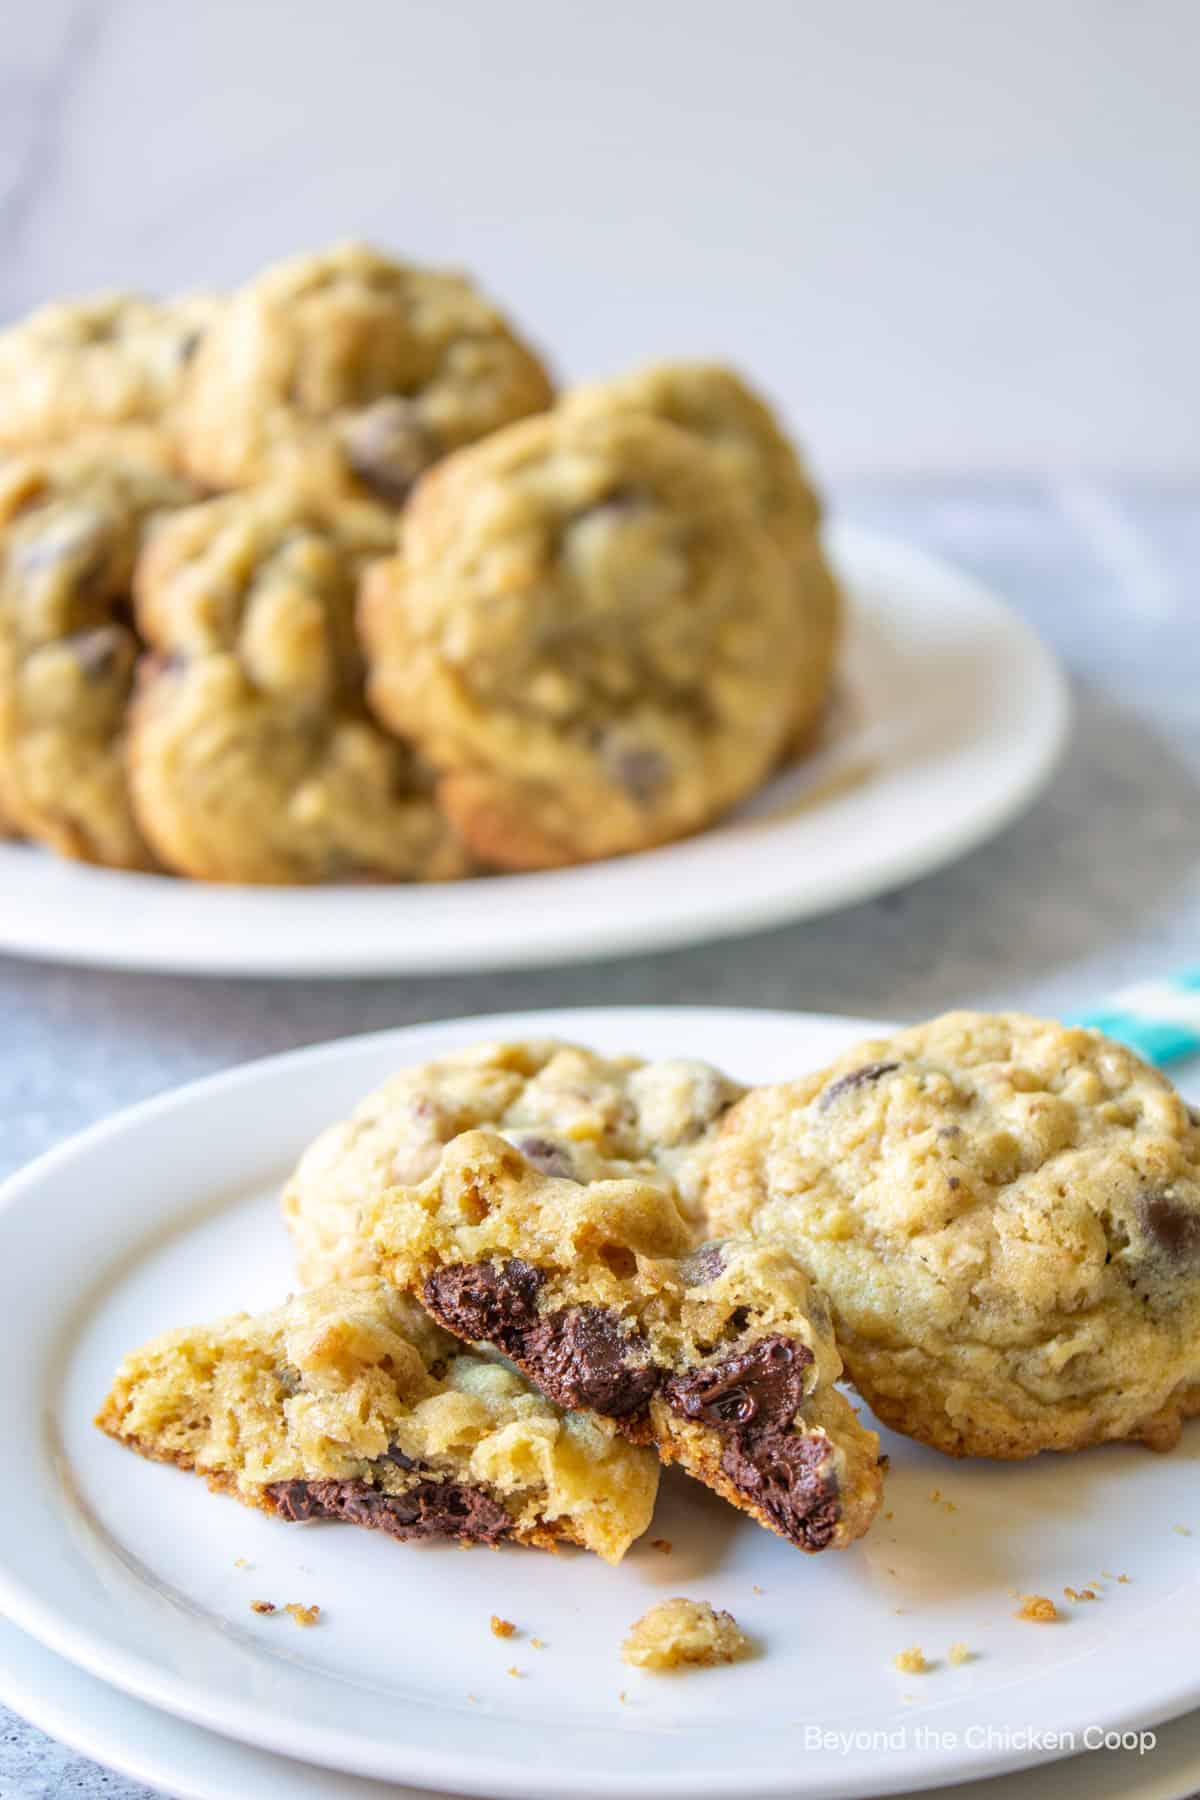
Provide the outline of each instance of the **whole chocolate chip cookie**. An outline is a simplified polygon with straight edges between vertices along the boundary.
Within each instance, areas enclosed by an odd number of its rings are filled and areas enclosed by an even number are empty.
[[[355,586],[363,562],[389,544],[392,534],[358,511],[328,516],[292,487],[275,485],[214,500],[179,513],[157,536],[137,568],[138,625],[157,655],[144,663],[130,722],[129,765],[135,807],[146,835],[167,867],[202,880],[252,883],[436,879],[467,873],[467,858],[429,795],[430,780],[409,750],[367,717],[353,619]]]
[[[817,1074],[749,1094],[728,1114],[704,1173],[703,1194],[714,1230],[752,1230],[793,1250],[829,1298],[848,1375],[879,1417],[895,1428],[949,1453],[1018,1458],[1046,1449],[1076,1450],[1107,1439],[1142,1438],[1158,1449],[1174,1445],[1184,1416],[1200,1411],[1200,1124],[1164,1078],[1123,1046],[1092,1032],[1027,1017],[963,1012],[860,1045]]]
[[[419,473],[448,452],[551,404],[550,379],[535,355],[465,276],[401,264],[362,244],[348,244],[274,265],[236,293],[193,360],[182,412],[182,448],[196,477],[216,487],[244,486],[279,476],[304,479],[318,495],[399,507]]]
[[[614,379],[581,386],[564,397],[563,406],[599,417],[632,410],[664,420],[698,437],[713,454],[728,479],[745,487],[762,522],[782,552],[791,573],[796,604],[805,642],[794,695],[794,733],[798,744],[809,738],[828,702],[840,634],[842,604],[840,591],[824,557],[818,533],[822,507],[793,446],[768,404],[735,371],[717,363],[663,361]]]
[[[327,1128],[307,1150],[284,1189],[282,1207],[295,1247],[299,1276],[306,1285],[378,1272],[378,1254],[363,1215],[365,1205],[396,1183],[418,1184],[433,1173],[447,1144],[462,1132],[486,1126],[502,1134],[544,1173],[580,1180],[624,1175],[667,1185],[691,1217],[700,1166],[718,1121],[744,1090],[709,1064],[686,1058],[645,1062],[633,1056],[605,1057],[579,1046],[548,1039],[476,1045],[401,1071],[360,1104],[350,1118]]]
[[[0,448],[27,448],[67,442],[82,432],[130,424],[168,426],[179,397],[187,366],[220,309],[220,300],[205,295],[163,302],[132,294],[105,294],[90,298],[45,305],[0,335]]]
[[[143,428],[87,435],[71,446],[9,457],[0,462],[0,809],[18,829],[71,857],[135,870],[155,863],[131,810],[125,764],[127,711],[140,644],[132,621],[131,588],[135,558],[164,516],[195,499],[195,489],[172,472],[170,454],[160,434]]]
[[[197,1471],[213,1488],[289,1521],[334,1520],[374,1529],[398,1540],[452,1539],[464,1544],[519,1542],[546,1548],[575,1542],[615,1563],[651,1521],[659,1469],[653,1455],[583,1417],[566,1415],[513,1371],[482,1355],[465,1351],[412,1302],[381,1281],[368,1279],[324,1286],[261,1315],[236,1314],[213,1325],[168,1331],[125,1358],[95,1423],[146,1457]]]
[[[406,512],[400,556],[368,571],[360,614],[371,666],[370,694],[381,718],[412,738],[440,774],[439,798],[467,841],[483,859],[508,869],[553,866],[645,848],[700,828],[728,810],[769,772],[787,737],[801,645],[787,569],[741,488],[728,483],[705,448],[682,432],[636,413],[584,417],[568,409],[517,425],[448,460],[421,483]]]
[[[700,1245],[669,1184],[601,1169],[569,1177],[544,1173],[535,1157],[492,1131],[468,1131],[448,1145],[433,1176],[419,1186],[395,1186],[363,1204],[386,1278],[418,1298],[439,1322],[462,1339],[489,1343],[516,1364],[545,1395],[565,1407],[616,1421],[633,1441],[647,1443],[762,1524],[807,1552],[845,1545],[866,1531],[879,1505],[878,1439],[863,1428],[835,1384],[842,1369],[825,1304],[786,1247],[742,1236]]]

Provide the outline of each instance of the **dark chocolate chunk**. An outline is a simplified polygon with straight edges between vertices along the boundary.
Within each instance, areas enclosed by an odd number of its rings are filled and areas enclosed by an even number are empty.
[[[819,1099],[819,1110],[824,1111],[844,1093],[875,1082],[900,1067],[898,1062],[881,1062],[864,1065],[841,1076],[824,1089]]]
[[[347,458],[357,477],[384,501],[396,505],[403,504],[418,477],[441,454],[436,439],[411,401],[396,396],[379,400],[358,414],[345,430],[344,445]]]
[[[336,1520],[382,1531],[398,1539],[447,1538],[469,1543],[495,1544],[510,1533],[513,1523],[502,1505],[481,1489],[464,1484],[425,1479],[400,1495],[387,1495],[361,1479],[288,1481],[271,1484],[265,1491],[282,1516],[290,1521]]]
[[[589,1408],[610,1417],[625,1418],[643,1411],[662,1380],[662,1371],[650,1362],[636,1360],[645,1356],[646,1344],[639,1336],[623,1333],[616,1315],[600,1305],[583,1305],[547,1315],[524,1333],[517,1358],[543,1393],[567,1409]]]
[[[574,1164],[569,1150],[565,1145],[544,1137],[531,1135],[515,1138],[514,1147],[542,1173],[553,1178],[575,1179]]]
[[[841,1511],[835,1476],[827,1466],[830,1459],[830,1446],[824,1438],[770,1430],[759,1433],[736,1431],[723,1452],[721,1467],[738,1492],[760,1508],[787,1538],[812,1550],[822,1549],[835,1534]]]
[[[656,748],[612,741],[604,745],[603,761],[610,778],[623,788],[639,806],[652,805],[668,781],[670,768],[667,758]]]
[[[720,1243],[713,1242],[703,1245],[683,1260],[679,1271],[685,1287],[690,1288],[707,1285],[717,1279],[723,1273],[725,1266],[724,1252]]]
[[[1144,1233],[1156,1250],[1173,1263],[1183,1263],[1200,1256],[1200,1213],[1182,1204],[1170,1193],[1148,1192],[1138,1196],[1135,1206],[1138,1219]]]
[[[432,1273],[423,1284],[422,1297],[427,1310],[450,1331],[468,1340],[485,1340],[517,1358],[523,1333],[537,1321],[537,1297],[545,1279],[543,1272],[520,1259],[510,1259],[503,1263],[453,1264]]]
[[[813,1353],[804,1345],[779,1333],[762,1336],[740,1353],[671,1378],[664,1387],[664,1396],[673,1410],[690,1419],[700,1420],[719,1429],[732,1428],[785,1432],[790,1428],[803,1398],[803,1371],[813,1363]]]

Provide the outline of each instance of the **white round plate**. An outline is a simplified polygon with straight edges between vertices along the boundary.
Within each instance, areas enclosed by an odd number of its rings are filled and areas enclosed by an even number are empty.
[[[0,1700],[44,1731],[88,1757],[177,1800],[363,1800],[430,1800],[430,1791],[401,1788],[298,1762],[219,1736],[124,1695],[58,1657],[0,1619]],[[1153,1751],[1099,1751],[1010,1776],[938,1789],[938,1800],[1182,1800],[1200,1790],[1200,1712],[1157,1729]]]
[[[435,885],[274,889],[228,887],[96,869],[60,861],[31,846],[0,843],[0,951],[89,964],[195,973],[324,976],[441,971],[563,962],[694,942],[834,910],[910,881],[965,853],[1015,818],[1048,779],[1065,738],[1069,708],[1062,676],[1039,640],[999,600],[966,576],[890,539],[836,527],[829,548],[851,598],[842,700],[822,751],[776,778],[737,814],[705,834],[662,849],[574,869]]]
[[[708,1055],[749,1080],[777,1078],[820,1062],[871,1027],[861,1021],[703,1009],[611,1009],[460,1021],[335,1044],[254,1065],[146,1104],[68,1143],[7,1184],[0,1201],[8,1354],[0,1368],[0,1436],[9,1472],[0,1555],[0,1611],[55,1651],[139,1698],[244,1742],[356,1774],[517,1800],[775,1795],[855,1796],[979,1778],[1090,1746],[1089,1731],[1146,1728],[1200,1703],[1199,1432],[1165,1458],[1129,1446],[1021,1466],[952,1462],[892,1436],[886,1510],[866,1540],[846,1554],[807,1559],[682,1478],[666,1479],[653,1534],[673,1542],[671,1555],[639,1545],[615,1571],[588,1556],[401,1546],[336,1527],[288,1527],[212,1494],[195,1477],[144,1462],[105,1439],[88,1422],[123,1351],[165,1326],[277,1301],[290,1285],[290,1263],[275,1204],[280,1180],[309,1136],[397,1066],[483,1036],[556,1032],[611,1049]],[[630,1622],[656,1599],[680,1591],[731,1609],[763,1648],[756,1660],[679,1679],[641,1675],[621,1665],[618,1647]],[[257,1598],[322,1605],[316,1629],[250,1612]],[[1044,1627],[1016,1619],[1016,1594],[1057,1596],[1064,1618]],[[921,1677],[896,1673],[894,1654],[916,1643],[935,1666]],[[492,1612],[515,1620],[522,1636],[503,1643],[487,1627]],[[1094,1584],[1099,1599],[1068,1604],[1062,1589]],[[961,1668],[947,1660],[954,1642],[973,1652]]]

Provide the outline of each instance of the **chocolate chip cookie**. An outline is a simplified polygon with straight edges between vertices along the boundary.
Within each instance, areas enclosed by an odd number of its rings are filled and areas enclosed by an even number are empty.
[[[477,1045],[402,1071],[364,1100],[349,1119],[329,1127],[306,1151],[284,1190],[282,1207],[295,1247],[299,1276],[307,1284],[378,1272],[378,1256],[362,1208],[396,1183],[419,1184],[434,1172],[446,1145],[463,1131],[494,1127],[545,1173],[584,1181],[622,1176],[666,1184],[686,1216],[696,1218],[694,1202],[703,1156],[720,1118],[745,1090],[709,1064],[691,1059],[642,1060],[632,1056],[604,1057],[581,1047],[549,1039]]]
[[[491,1545],[512,1541],[544,1547],[575,1542],[615,1563],[651,1520],[659,1469],[653,1455],[586,1417],[568,1415],[533,1390],[515,1371],[477,1353],[465,1352],[413,1303],[382,1282],[369,1279],[324,1287],[259,1316],[236,1314],[213,1325],[166,1332],[126,1358],[96,1420],[100,1428],[146,1457],[191,1469],[244,1503],[291,1521],[335,1520],[372,1528],[399,1540],[440,1538]]]
[[[625,1176],[581,1178],[545,1173],[531,1157],[494,1132],[470,1130],[448,1145],[434,1174],[420,1186],[395,1187],[363,1205],[364,1222],[372,1221],[384,1276],[419,1299],[436,1320],[460,1338],[489,1343],[517,1365],[549,1399],[615,1422],[633,1441],[648,1443],[768,1528],[807,1552],[845,1545],[865,1532],[879,1504],[878,1444],[834,1385],[842,1368],[824,1302],[784,1246],[745,1237],[700,1245],[668,1185]]]
[[[218,313],[221,302],[205,295],[163,302],[132,294],[105,294],[89,298],[46,305],[0,334],[0,448],[27,448],[64,443],[87,431],[130,424],[166,426],[172,417],[189,362]]]
[[[467,857],[431,797],[430,780],[406,745],[387,735],[366,713],[353,617],[355,586],[363,562],[390,542],[391,532],[359,512],[327,514],[292,486],[276,485],[207,502],[179,514],[158,534],[137,568],[138,624],[157,655],[144,665],[130,722],[129,763],[135,807],[146,835],[167,867],[202,880],[290,884],[358,880],[442,879],[468,872]]]
[[[754,1232],[793,1251],[828,1296],[848,1375],[879,1417],[893,1427],[951,1454],[1019,1458],[1046,1449],[1077,1450],[1107,1439],[1141,1438],[1159,1449],[1175,1444],[1183,1418],[1200,1410],[1200,1123],[1164,1078],[1126,1048],[1093,1032],[1019,1015],[955,1013],[852,1049],[820,1073],[749,1094],[728,1114],[704,1174],[704,1196],[714,1230]]]
[[[127,869],[149,869],[155,861],[131,811],[125,765],[126,713],[140,644],[132,622],[131,585],[136,556],[165,515],[195,499],[195,489],[172,472],[169,449],[156,431],[130,428],[84,437],[71,446],[11,456],[0,462],[0,808],[16,827],[68,856]]]
[[[401,506],[416,476],[442,455],[550,404],[553,389],[539,360],[465,276],[398,263],[363,244],[344,244],[322,253],[300,256],[272,266],[236,293],[193,359],[182,411],[182,449],[197,478],[216,487],[245,486],[283,475],[303,479],[323,498],[339,496],[390,508]]]
[[[716,363],[663,361],[614,379],[581,386],[565,396],[565,407],[600,416],[633,410],[664,420],[698,437],[717,459],[727,480],[745,486],[761,521],[782,552],[790,570],[806,648],[800,662],[794,699],[794,733],[798,744],[809,737],[822,716],[828,700],[840,633],[842,603],[839,589],[823,554],[818,533],[822,506],[794,448],[766,401],[731,369]]]
[[[517,425],[446,461],[421,482],[406,512],[400,557],[373,566],[365,579],[360,616],[371,666],[370,693],[379,716],[414,741],[440,774],[439,798],[469,845],[487,861],[508,869],[547,867],[642,849],[699,829],[735,805],[775,764],[789,732],[800,637],[786,565],[740,488],[727,483],[713,457],[683,432],[635,413],[585,417],[568,409]]]

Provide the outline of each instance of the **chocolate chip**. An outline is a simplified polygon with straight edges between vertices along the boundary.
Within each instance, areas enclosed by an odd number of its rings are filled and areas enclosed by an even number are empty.
[[[360,480],[382,499],[393,505],[402,505],[418,477],[440,454],[439,444],[412,402],[398,396],[379,400],[358,414],[346,428],[343,440],[347,459]]]
[[[280,1365],[276,1372],[277,1382],[282,1392],[291,1397],[302,1390],[302,1378],[298,1370],[290,1364]]]
[[[653,804],[667,782],[670,772],[669,760],[659,751],[651,747],[625,744],[616,740],[604,743],[602,759],[609,777],[623,788],[638,805],[645,807]]]
[[[467,1543],[495,1544],[511,1532],[512,1522],[503,1506],[480,1488],[454,1482],[422,1481],[400,1495],[387,1495],[360,1479],[341,1480],[289,1481],[270,1484],[264,1492],[285,1519],[295,1522],[319,1519],[340,1521],[382,1531],[398,1539],[448,1538]]]
[[[804,1395],[803,1375],[814,1359],[808,1347],[780,1333],[760,1337],[743,1352],[670,1379],[664,1389],[664,1396],[672,1409],[688,1418],[725,1428],[784,1431],[791,1427]]]
[[[900,1063],[892,1061],[866,1064],[841,1076],[824,1089],[819,1100],[819,1110],[824,1111],[838,1098],[847,1092],[875,1082],[900,1067]]]
[[[662,1379],[662,1371],[647,1361],[637,1360],[647,1352],[644,1339],[622,1332],[617,1317],[604,1306],[586,1305],[549,1314],[524,1333],[517,1359],[538,1387],[549,1397],[567,1409],[588,1408],[613,1418],[625,1418],[643,1412]]]
[[[787,1538],[811,1550],[822,1550],[834,1536],[841,1514],[836,1478],[830,1466],[830,1444],[821,1436],[768,1432],[760,1434],[736,1433],[722,1454],[721,1468],[738,1492],[757,1505]]]
[[[1135,1203],[1135,1210],[1143,1231],[1158,1252],[1174,1263],[1188,1262],[1200,1255],[1200,1213],[1182,1204],[1169,1193],[1140,1193]]]
[[[510,1259],[504,1263],[451,1264],[430,1275],[424,1284],[422,1297],[427,1310],[453,1333],[468,1340],[486,1340],[516,1357],[523,1332],[537,1321],[537,1299],[545,1278],[543,1272],[520,1259]]]
[[[717,1280],[726,1268],[723,1247],[718,1243],[710,1243],[702,1246],[683,1260],[680,1267],[680,1276],[686,1288],[705,1286]]]
[[[575,1179],[575,1169],[569,1148],[546,1137],[522,1136],[513,1139],[514,1147],[543,1174],[558,1179]]]

